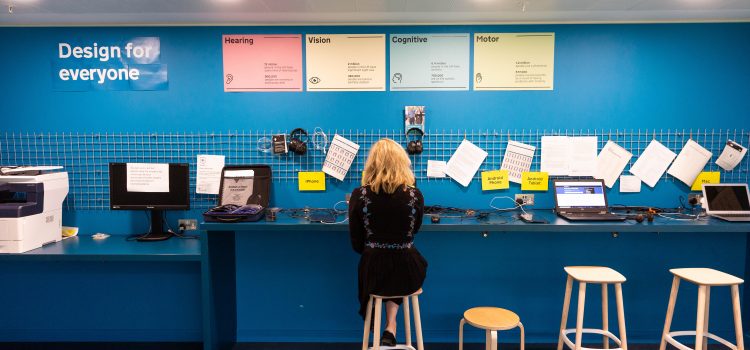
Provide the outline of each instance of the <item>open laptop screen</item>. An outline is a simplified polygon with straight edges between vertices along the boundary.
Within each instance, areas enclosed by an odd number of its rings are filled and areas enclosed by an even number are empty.
[[[709,186],[705,186],[705,195],[708,206],[708,210],[712,212],[735,211],[750,211],[750,202],[748,198],[748,190],[746,185],[713,185]]]
[[[554,183],[556,200],[558,208],[597,208],[606,207],[606,200],[602,181],[557,181]]]

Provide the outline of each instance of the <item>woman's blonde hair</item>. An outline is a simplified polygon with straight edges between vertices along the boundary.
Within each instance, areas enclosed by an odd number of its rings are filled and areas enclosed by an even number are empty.
[[[365,166],[362,182],[363,187],[369,185],[373,192],[378,193],[381,189],[389,194],[393,193],[400,187],[415,185],[415,178],[411,168],[411,161],[401,145],[392,140],[387,138],[383,138],[375,143],[370,150]]]

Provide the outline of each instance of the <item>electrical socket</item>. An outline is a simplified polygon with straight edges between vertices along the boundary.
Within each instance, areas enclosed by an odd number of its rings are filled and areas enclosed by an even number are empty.
[[[179,219],[178,222],[178,227],[179,227],[186,231],[191,230],[197,230],[197,220],[195,219]]]
[[[523,205],[527,206],[531,206],[534,205],[534,194],[515,194],[515,199],[517,203],[520,199]]]

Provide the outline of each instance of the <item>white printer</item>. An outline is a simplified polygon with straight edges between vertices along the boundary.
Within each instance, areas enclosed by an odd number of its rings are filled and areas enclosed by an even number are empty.
[[[38,248],[48,243],[57,242],[62,239],[61,228],[62,204],[69,191],[68,172],[44,173],[33,168],[19,168],[19,171],[4,171],[0,178],[0,253],[21,253]]]

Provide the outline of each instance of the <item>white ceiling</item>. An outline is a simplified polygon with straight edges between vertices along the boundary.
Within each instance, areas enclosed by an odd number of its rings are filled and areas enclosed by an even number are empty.
[[[294,24],[402,24],[515,23],[646,22],[750,21],[750,0],[0,0],[0,26],[29,25],[267,25]]]

